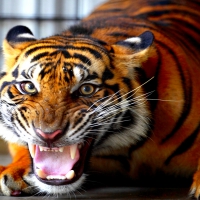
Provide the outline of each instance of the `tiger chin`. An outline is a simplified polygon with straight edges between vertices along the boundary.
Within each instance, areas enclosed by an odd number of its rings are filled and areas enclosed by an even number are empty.
[[[147,8],[145,12],[138,2],[126,1],[110,1],[98,9],[80,23],[59,34],[41,39],[36,39],[30,29],[21,25],[11,28],[3,42],[4,66],[0,79],[1,116],[3,125],[8,128],[2,128],[0,134],[9,144],[9,149],[13,159],[12,163],[6,167],[0,166],[0,186],[2,194],[16,196],[24,193],[29,194],[39,193],[56,194],[63,194],[79,190],[87,180],[87,176],[92,170],[103,174],[115,176],[119,175],[131,180],[150,180],[160,172],[173,177],[179,177],[190,178],[194,175],[191,191],[197,198],[200,194],[198,190],[200,175],[198,168],[199,153],[200,136],[198,95],[200,82],[199,59],[198,35],[193,34],[191,39],[188,35],[196,31],[191,24],[187,30],[179,22],[179,31],[176,25],[176,17],[170,21],[171,13],[175,13],[179,19],[188,8],[196,10],[196,6],[189,0],[186,5],[181,2],[173,1],[168,4],[160,4],[155,15],[149,11],[149,1],[143,1]],[[197,19],[196,14],[189,13],[184,19],[188,23]],[[183,40],[186,36],[190,38],[190,42]],[[153,10],[159,1],[155,1],[155,5],[151,5]],[[175,9],[180,4],[182,9]],[[181,30],[180,36],[176,33]],[[159,16],[163,19],[161,24]]]

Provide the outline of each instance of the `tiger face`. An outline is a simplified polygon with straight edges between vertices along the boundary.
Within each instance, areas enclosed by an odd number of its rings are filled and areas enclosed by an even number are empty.
[[[148,104],[146,100],[146,95],[138,76],[138,68],[147,60],[152,48],[153,36],[150,32],[146,32],[141,35],[110,45],[86,36],[69,36],[57,35],[37,41],[27,27],[17,26],[10,30],[4,42],[5,68],[1,78],[1,112],[4,122],[12,131],[6,135],[1,135],[8,141],[28,146],[33,166],[28,182],[38,187],[44,192],[53,193],[66,193],[77,189],[84,182],[90,157],[96,155],[108,154],[114,150],[134,144],[142,137],[146,137],[149,121],[151,117]]]

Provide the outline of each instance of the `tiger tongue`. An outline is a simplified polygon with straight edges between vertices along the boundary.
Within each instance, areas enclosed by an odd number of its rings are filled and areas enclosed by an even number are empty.
[[[46,175],[56,175],[65,176],[73,167],[80,157],[79,151],[77,147],[77,145],[66,146],[66,147],[60,149],[58,148],[48,149],[50,148],[41,147],[36,145],[34,159],[33,158],[34,162],[35,168],[38,169],[42,170]]]

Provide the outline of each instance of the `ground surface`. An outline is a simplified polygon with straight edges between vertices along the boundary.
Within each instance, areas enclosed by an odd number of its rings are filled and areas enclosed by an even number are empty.
[[[188,188],[180,188],[176,189],[162,188],[157,189],[153,188],[121,188],[123,187],[118,188],[114,188],[108,187],[110,188],[99,188],[83,192],[80,194],[72,194],[67,196],[53,197],[43,197],[45,196],[37,197],[6,197],[0,196],[0,200],[44,200],[48,199],[53,200],[74,199],[78,200],[82,199],[86,199],[91,200],[89,199],[97,200],[101,199],[106,200],[110,199],[117,200],[127,199],[132,200],[148,200],[152,199],[159,200],[187,200],[191,199],[188,195]]]
[[[72,199],[79,200],[84,199],[84,200],[88,199],[89,200],[97,200],[101,199],[106,200],[110,199],[115,200],[129,199],[130,200],[183,200],[187,200],[191,199],[188,194],[189,190],[189,188],[188,187],[180,188],[152,188],[124,187],[99,187],[76,193],[71,193],[70,195],[66,195],[57,197],[41,196],[37,196],[15,197],[10,197],[0,196],[0,200],[48,200],[46,199],[55,200]],[[0,164],[6,164],[10,163],[11,160],[9,156],[5,154],[1,154],[0,157]]]

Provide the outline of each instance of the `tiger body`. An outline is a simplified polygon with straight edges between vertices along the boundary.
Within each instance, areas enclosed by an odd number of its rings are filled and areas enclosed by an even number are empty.
[[[1,90],[1,107],[2,117],[5,123],[11,130],[9,134],[1,133],[2,137],[10,143],[10,149],[14,159],[10,166],[0,168],[1,174],[1,180],[5,180],[5,175],[9,181],[1,181],[1,190],[6,195],[16,194],[15,191],[31,192],[26,184],[41,188],[39,192],[54,193],[66,193],[76,190],[81,187],[85,178],[86,163],[89,163],[88,173],[94,171],[111,175],[115,177],[123,177],[128,180],[151,180],[157,174],[161,173],[180,178],[194,178],[191,190],[197,198],[200,192],[198,188],[199,173],[198,169],[200,134],[199,118],[200,106],[198,99],[200,95],[200,58],[199,37],[200,25],[199,20],[200,14],[198,10],[200,2],[196,1],[152,1],[142,0],[134,2],[130,0],[113,0],[102,5],[88,17],[82,20],[80,24],[73,26],[60,34],[39,40],[35,39],[30,30],[22,26],[11,29],[7,35],[3,45],[5,57],[5,68],[0,80]],[[60,161],[49,169],[46,165],[59,157],[57,151],[64,146],[64,152],[67,156],[78,143],[79,149],[74,152],[74,158],[66,158],[61,152]],[[40,146],[53,153],[39,153]],[[64,164],[67,159],[69,164],[65,167],[58,167]],[[23,170],[14,170],[16,165]],[[66,178],[62,177],[67,173]]]

